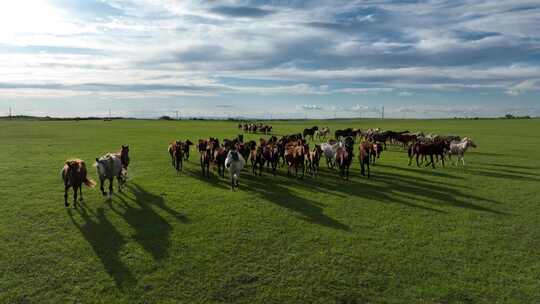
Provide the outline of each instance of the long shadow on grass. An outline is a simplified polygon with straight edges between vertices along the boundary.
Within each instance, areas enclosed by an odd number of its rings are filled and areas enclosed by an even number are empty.
[[[98,208],[96,213],[89,211],[81,203],[81,208],[75,210],[85,222],[80,223],[74,218],[72,209],[67,209],[68,214],[75,227],[80,231],[83,236],[90,245],[103,265],[107,273],[114,279],[116,286],[120,289],[126,289],[136,284],[136,279],[126,266],[122,262],[119,257],[119,253],[123,246],[126,242],[124,238],[106,217],[103,208]]]
[[[474,175],[482,176],[486,177],[503,179],[511,181],[520,180],[518,181],[523,181],[540,182],[540,179],[530,176],[524,176],[527,175],[535,175],[528,173],[513,171],[505,170],[498,170],[496,169],[492,171],[488,169],[489,170],[467,167],[466,171]],[[523,175],[517,175],[521,173]]]
[[[379,163],[375,166],[373,168],[379,167],[388,168],[395,170],[397,170],[414,173],[425,175],[434,176],[453,179],[463,179],[463,177],[459,176],[452,175],[444,172],[436,171],[436,169],[432,170],[431,167],[427,168],[425,169],[427,170],[419,170],[419,166],[418,168],[416,164],[413,160],[413,164],[410,166],[404,165],[406,166],[397,166],[381,163]],[[421,164],[420,168],[424,168],[425,166]]]
[[[533,170],[540,169],[539,167],[535,166],[516,165],[505,164],[489,163],[480,163],[484,165],[489,165],[491,166],[507,168],[520,169]]]
[[[156,261],[167,257],[170,244],[170,234],[172,230],[171,224],[163,217],[152,208],[155,207],[160,208],[179,221],[184,223],[188,222],[188,218],[167,206],[163,197],[149,192],[137,184],[129,184],[127,187],[133,195],[122,194],[117,197],[121,204],[117,204],[117,202],[109,202],[110,209],[123,218],[135,231],[133,239],[141,245]]]
[[[504,213],[490,208],[470,203],[471,200],[496,204],[500,204],[500,202],[494,200],[465,193],[461,190],[462,186],[453,186],[447,185],[438,180],[415,176],[406,175],[393,172],[389,173],[382,171],[374,172],[374,176],[371,180],[354,178],[348,181],[341,180],[336,171],[322,170],[319,178],[315,179],[306,179],[299,181],[295,179],[286,182],[287,185],[314,191],[323,191],[327,193],[338,194],[361,197],[376,201],[398,203],[410,207],[422,209],[441,213],[443,211],[412,202],[417,201],[432,205],[447,205],[479,211],[488,212],[498,214],[504,214]],[[353,175],[358,172],[353,170]]]
[[[286,208],[300,215],[299,217],[309,222],[340,230],[348,231],[351,229],[346,225],[324,214],[320,203],[300,196],[292,192],[277,181],[282,179],[277,178],[270,184],[266,178],[262,178],[245,178],[241,180],[243,190],[252,192],[265,199],[281,207]]]

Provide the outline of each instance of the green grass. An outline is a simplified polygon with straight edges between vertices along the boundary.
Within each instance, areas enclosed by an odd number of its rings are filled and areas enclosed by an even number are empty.
[[[169,161],[166,144],[174,138],[234,137],[238,132],[234,122],[98,121],[71,122],[0,121],[0,303],[386,303],[540,303],[540,158],[540,120],[362,120],[358,121],[328,121],[272,122],[278,134],[297,132],[311,125],[338,127],[379,127],[383,129],[424,131],[472,136],[479,147],[466,155],[467,167],[419,168],[407,166],[406,154],[395,146],[384,152],[382,159],[372,170],[373,179],[360,178],[358,161],[353,164],[351,181],[340,181],[336,172],[323,168],[320,178],[288,179],[283,168],[277,176],[254,177],[247,172],[240,178],[241,190],[231,193],[227,179],[217,178],[214,170],[210,180],[201,178],[195,150],[183,173],[177,177]],[[95,157],[116,149],[128,142],[131,151],[130,180],[124,194],[116,194],[111,202],[106,202],[97,189],[84,188],[85,204],[77,210],[63,207],[63,188],[59,173],[64,160],[78,156],[91,164]],[[91,167],[90,176],[96,180],[95,170]]]

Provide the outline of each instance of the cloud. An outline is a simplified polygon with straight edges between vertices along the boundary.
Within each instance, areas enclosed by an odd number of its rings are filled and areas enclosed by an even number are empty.
[[[323,107],[319,105],[313,104],[303,104],[305,105],[297,106],[297,109],[299,109],[307,111],[319,111],[323,110]]]
[[[510,102],[528,104],[535,103],[540,92],[540,35],[537,29],[540,4],[531,0],[501,1],[319,1],[286,1],[232,0],[223,1],[127,0],[100,0],[78,1],[56,0],[22,0],[0,3],[0,89],[11,97],[24,96],[35,98],[60,95],[75,99],[88,94],[136,99],[156,97],[203,96],[220,103],[236,98],[262,109],[285,102],[303,104],[336,103],[347,112],[357,102],[369,106],[385,103],[394,104],[414,93],[416,102],[426,104],[449,102],[467,106],[475,102],[491,107]],[[427,107],[429,113],[416,110],[414,115],[443,115],[445,110]]]
[[[519,95],[528,91],[535,90],[539,90],[540,88],[540,80],[526,80],[510,87],[507,91],[507,94],[515,96]]]
[[[349,88],[337,89],[334,91],[340,93],[357,94],[372,94],[385,93],[392,92],[395,90],[392,88],[380,88],[375,87],[371,88]]]
[[[246,17],[250,18],[263,17],[275,13],[271,10],[254,7],[240,6],[215,6],[210,9],[211,12],[222,15],[232,17]]]

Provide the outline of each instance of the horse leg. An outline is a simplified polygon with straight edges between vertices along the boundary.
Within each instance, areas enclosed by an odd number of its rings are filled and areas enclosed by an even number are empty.
[[[367,166],[367,176],[369,180],[370,177],[370,164],[368,161]]]
[[[442,166],[445,167],[445,164],[444,155],[441,155],[441,158]]]
[[[78,188],[77,186],[73,186],[74,193],[73,196],[73,200],[74,208],[77,208],[77,198]],[[81,186],[82,188],[82,185]]]
[[[105,178],[100,177],[100,189],[101,191],[103,196],[106,196],[107,195],[104,189],[104,184]]]
[[[82,187],[83,189],[82,183],[80,187],[79,186],[80,197],[79,201],[82,202],[83,200],[83,196]]]
[[[416,159],[417,167],[420,167],[419,158],[420,154],[418,152],[416,155]]]
[[[435,168],[435,163],[433,158],[433,154],[430,154],[430,158],[432,167],[435,169],[436,167]]]
[[[113,182],[114,178],[110,178],[108,179],[109,181],[109,190],[108,197],[109,199],[112,198],[113,190]]]
[[[120,173],[117,177],[118,186],[118,190],[121,194],[123,186],[124,182],[124,180],[122,176],[122,173]]]
[[[68,207],[69,205],[69,203],[67,201],[68,195],[68,191],[70,187],[70,186],[65,185],[65,189],[64,198],[65,207]]]

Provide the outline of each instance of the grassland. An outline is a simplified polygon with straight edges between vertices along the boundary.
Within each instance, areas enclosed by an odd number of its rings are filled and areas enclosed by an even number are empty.
[[[419,130],[472,136],[479,147],[467,155],[468,167],[424,168],[408,167],[405,153],[394,147],[384,153],[371,181],[360,177],[358,162],[354,162],[351,182],[339,180],[336,173],[325,168],[318,179],[288,179],[283,168],[278,176],[254,177],[247,173],[241,176],[241,191],[230,192],[227,180],[214,175],[209,180],[201,178],[195,151],[181,176],[177,176],[170,164],[166,150],[168,142],[174,138],[233,137],[238,133],[234,122],[116,121],[45,122],[31,121],[0,121],[0,303],[427,303],[540,303],[540,120],[360,120],[356,121],[324,121],[272,122],[278,134],[297,132],[310,125],[336,127],[377,127],[396,130]],[[91,162],[95,157],[117,149],[123,143],[129,143],[132,161],[127,191],[107,202],[96,189],[85,188],[85,204],[77,210],[63,207],[63,191],[59,171],[65,159],[79,157]],[[97,178],[92,167],[90,177]]]

